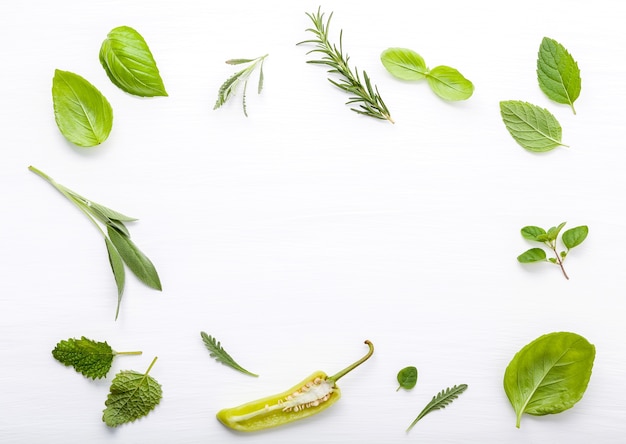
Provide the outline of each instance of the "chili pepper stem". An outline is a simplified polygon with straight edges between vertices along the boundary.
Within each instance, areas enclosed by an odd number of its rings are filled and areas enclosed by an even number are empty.
[[[334,375],[327,378],[327,381],[334,383],[342,377],[360,365],[371,357],[374,351],[374,346],[368,339],[364,343],[368,345],[369,349],[366,355],[357,361]]]

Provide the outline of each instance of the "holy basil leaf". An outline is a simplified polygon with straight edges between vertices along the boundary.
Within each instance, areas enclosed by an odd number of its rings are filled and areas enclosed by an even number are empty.
[[[396,391],[399,391],[400,388],[405,388],[403,389],[409,390],[415,387],[418,377],[418,371],[416,367],[412,366],[408,366],[399,371],[397,376],[397,380],[399,385]]]
[[[53,78],[52,95],[55,119],[58,127],[65,138],[75,145],[83,147],[92,147],[103,143],[108,137],[112,129],[113,113],[111,105],[98,89],[85,79],[77,74],[67,71],[62,71],[57,69]]]
[[[588,226],[579,226],[565,231],[562,236],[562,240],[564,245],[569,249],[571,249],[581,244],[586,238],[588,234]]]
[[[546,231],[542,228],[535,226],[526,226],[521,229],[521,235],[526,239],[536,241],[538,240],[538,237],[546,234]]]
[[[453,101],[467,100],[472,96],[474,89],[472,82],[467,79],[456,69],[446,66],[437,66],[428,72],[426,78],[433,92],[444,100]]]
[[[428,70],[424,60],[418,53],[409,49],[401,48],[387,48],[381,55],[381,62],[390,74],[399,79],[412,81],[424,78]]]
[[[107,231],[109,238],[126,264],[130,269],[142,282],[150,287],[158,290],[162,289],[160,280],[157,272],[153,264],[138,248],[129,238],[120,233],[113,227],[107,225]]]
[[[102,44],[99,55],[100,61],[111,81],[122,90],[130,94],[145,97],[168,96],[154,58],[144,38],[133,28],[126,26],[121,26],[110,31]]]
[[[552,39],[544,37],[541,43],[538,55],[537,66],[537,73],[539,85],[542,91],[552,100],[558,103],[569,105],[575,115],[574,101],[578,98],[581,91],[581,82],[580,71],[577,63],[564,46]]]
[[[523,253],[516,258],[521,263],[530,263],[542,261],[546,260],[547,255],[543,249],[539,248],[532,248]]]
[[[518,101],[501,101],[500,106],[501,115],[507,129],[516,142],[529,151],[538,152],[544,152],[549,151],[559,146],[568,146],[561,143],[562,130],[560,124],[552,114],[547,110],[526,102]]]
[[[504,376],[504,390],[516,413],[516,427],[520,428],[521,414],[542,415],[559,413],[574,406],[582,398],[590,379],[596,352],[595,347],[580,335],[568,332],[556,332],[541,336],[524,347],[517,353],[507,367]]]

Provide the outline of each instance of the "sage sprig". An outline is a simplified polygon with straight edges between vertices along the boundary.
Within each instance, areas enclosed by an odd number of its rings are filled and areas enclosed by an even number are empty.
[[[130,239],[130,234],[125,223],[138,220],[94,202],[80,195],[57,182],[49,176],[33,166],[29,166],[29,170],[33,172],[48,182],[87,216],[100,232],[104,239],[108,254],[109,260],[115,280],[118,292],[118,299],[115,318],[118,318],[125,282],[125,272],[124,263],[147,286],[160,291],[162,287],[157,271],[152,263]],[[106,232],[102,229],[101,224],[106,227]]]
[[[248,80],[250,76],[258,67],[259,71],[259,79],[257,89],[259,95],[263,89],[264,81],[263,64],[268,54],[265,55],[254,59],[228,59],[225,63],[232,65],[237,65],[249,63],[247,67],[228,78],[219,88],[217,101],[214,106],[214,110],[219,108],[231,98],[235,94],[239,84],[243,83],[243,88],[242,99],[244,115],[247,117],[246,95]]]

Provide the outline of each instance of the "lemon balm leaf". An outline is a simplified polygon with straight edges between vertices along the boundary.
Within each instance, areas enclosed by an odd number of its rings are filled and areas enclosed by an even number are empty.
[[[505,125],[510,134],[519,145],[528,150],[534,152],[547,152],[559,146],[568,146],[561,143],[562,129],[556,118],[547,110],[526,102],[520,101],[512,100],[500,102],[500,109],[502,118]]]
[[[540,88],[551,100],[561,104],[566,104],[570,106],[575,115],[574,101],[579,97],[581,90],[581,83],[580,70],[577,63],[565,47],[555,40],[547,37],[543,37],[538,54],[537,65],[537,75]]]

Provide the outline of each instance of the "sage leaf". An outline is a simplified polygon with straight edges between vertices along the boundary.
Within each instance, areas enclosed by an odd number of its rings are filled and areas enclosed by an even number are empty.
[[[581,90],[581,82],[580,71],[577,63],[565,47],[555,40],[547,37],[543,37],[538,54],[537,67],[537,73],[539,85],[542,91],[552,100],[561,104],[566,104],[570,106],[575,115],[574,101],[579,97]]]
[[[547,256],[544,250],[540,248],[532,248],[523,253],[516,258],[521,263],[530,263],[542,261],[546,260]]]
[[[144,38],[133,28],[126,26],[119,26],[110,31],[101,46],[99,57],[101,63],[112,83],[129,94],[144,97],[167,96],[164,84],[152,54]]]
[[[578,226],[565,231],[562,236],[562,242],[569,250],[581,244],[586,238],[588,234],[588,226]]]
[[[526,226],[521,229],[521,234],[524,238],[529,240],[538,241],[538,237],[544,235],[546,235],[546,231],[543,228],[535,226]]]
[[[557,414],[572,407],[583,397],[589,383],[596,352],[595,346],[579,335],[571,332],[556,332],[541,336],[525,346],[515,355],[507,367],[504,376],[504,389],[508,398],[516,413],[516,427],[520,427],[521,417],[524,412],[533,415]]]
[[[120,233],[114,228],[107,226],[107,231],[109,238],[130,270],[145,284],[150,287],[158,290],[162,290],[161,283],[157,272],[153,264],[138,248],[129,238]]]
[[[450,101],[456,101],[467,100],[472,96],[474,89],[474,85],[457,70],[447,66],[437,66],[428,72],[426,78],[433,92],[442,99]]]
[[[500,109],[502,118],[507,129],[516,142],[524,148],[530,151],[537,152],[547,152],[559,146],[568,146],[561,143],[562,129],[556,118],[547,110],[526,102],[518,101],[500,101]]]
[[[108,137],[112,129],[113,113],[111,105],[98,89],[85,79],[77,74],[56,69],[53,79],[52,93],[55,121],[62,135],[70,142],[81,147],[92,147],[103,143]]]
[[[409,390],[415,387],[418,377],[418,371],[416,367],[412,366],[408,366],[399,371],[397,376],[397,380],[399,385],[396,391],[399,391],[400,388],[405,388],[403,389]]]
[[[125,270],[123,260],[119,253],[108,237],[104,237],[110,263],[118,291],[118,299],[115,318],[117,321],[125,284]]]
[[[424,59],[416,52],[412,50],[404,48],[389,48],[381,53],[381,62],[390,74],[399,79],[411,81],[420,80],[424,78],[428,70]]]

